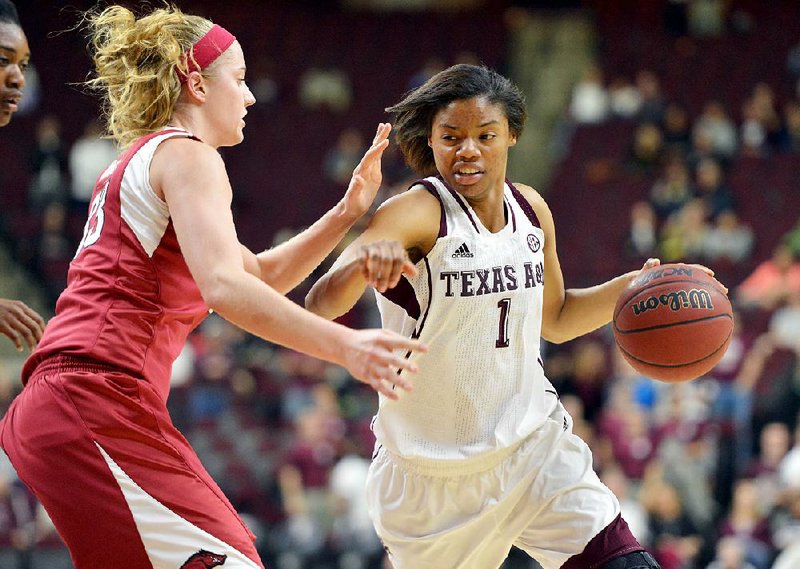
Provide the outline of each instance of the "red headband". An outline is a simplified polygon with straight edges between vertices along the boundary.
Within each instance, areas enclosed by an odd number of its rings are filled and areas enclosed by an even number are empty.
[[[195,71],[200,71],[206,68],[214,62],[235,40],[235,36],[219,25],[214,24],[210,30],[199,40],[190,49],[184,56],[188,69],[186,76],[180,70],[175,68],[182,83],[186,81],[188,73]]]

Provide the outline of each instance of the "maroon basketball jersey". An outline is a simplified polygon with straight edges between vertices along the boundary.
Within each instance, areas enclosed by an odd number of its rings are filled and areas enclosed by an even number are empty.
[[[100,175],[93,194],[82,240],[69,269],[67,287],[56,303],[56,314],[50,321],[38,347],[25,363],[22,376],[25,383],[40,362],[54,355],[65,354],[91,359],[114,367],[150,382],[165,399],[168,392],[172,364],[182,348],[188,335],[208,314],[208,309],[182,255],[169,214],[168,206],[151,188],[149,180],[150,163],[159,144],[170,137],[191,135],[184,130],[170,129],[143,136]]]

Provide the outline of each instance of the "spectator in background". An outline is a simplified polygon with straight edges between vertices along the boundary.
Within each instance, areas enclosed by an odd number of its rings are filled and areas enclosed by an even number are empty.
[[[668,159],[660,175],[650,189],[649,201],[659,219],[664,220],[674,213],[678,211],[691,200],[694,193],[689,169],[681,157],[673,154]]]
[[[630,223],[625,247],[628,255],[636,258],[645,259],[655,255],[657,243],[657,217],[653,207],[648,201],[642,200],[633,204],[630,211]]]
[[[337,450],[327,436],[325,427],[327,418],[323,408],[313,404],[300,411],[295,419],[293,442],[285,461],[278,471],[278,480],[285,518],[285,525],[281,533],[285,540],[281,557],[298,557],[304,563],[313,562],[314,558],[324,552],[329,534],[333,526],[332,504],[328,489],[331,470],[337,461]]]
[[[705,569],[763,569],[763,567],[758,567],[753,565],[746,560],[745,547],[741,540],[733,536],[728,536],[719,540],[716,547],[716,554],[714,560]]]
[[[663,135],[657,124],[648,122],[639,125],[635,131],[630,156],[628,162],[628,166],[633,172],[642,176],[648,176],[660,166],[663,156],[664,146]]]
[[[788,294],[784,303],[777,307],[771,315],[769,320],[768,329],[776,345],[790,349],[794,349],[800,346],[800,292],[793,292]]]
[[[44,117],[38,122],[36,130],[36,142],[33,153],[29,198],[30,206],[33,211],[40,213],[52,202],[66,203],[69,184],[67,178],[67,158],[65,145],[61,137],[61,126],[60,121],[55,115],[49,115]]]
[[[767,130],[755,102],[751,99],[747,99],[742,105],[741,115],[742,115],[739,131],[740,150],[742,155],[746,157],[760,157],[765,155],[768,151],[767,140]]]
[[[444,61],[439,57],[435,55],[426,58],[423,63],[422,67],[409,78],[406,90],[412,90],[417,88],[423,84],[429,79],[446,68]]]
[[[573,88],[570,106],[570,115],[573,121],[578,124],[598,124],[606,121],[609,115],[609,95],[604,85],[602,68],[593,64],[588,67],[583,71],[581,79],[577,82]]]
[[[792,294],[800,293],[800,266],[787,243],[781,242],[775,246],[770,258],[760,263],[739,285],[734,292],[735,299],[745,307],[752,307],[771,311],[781,304]]]
[[[786,494],[779,508],[777,508],[773,518],[773,531],[772,538],[778,550],[783,550],[800,543],[800,491],[794,490]]]
[[[768,83],[760,82],[755,85],[751,98],[756,113],[765,130],[766,141],[771,151],[779,148],[782,126],[781,118],[777,110],[777,106],[776,97],[773,89]]]
[[[669,102],[665,109],[662,127],[666,151],[677,156],[685,157],[689,152],[691,146],[690,119],[688,111],[684,105],[676,102]]]
[[[755,569],[769,569],[769,564],[772,557],[772,543],[768,516],[769,508],[761,501],[755,481],[750,478],[744,478],[737,481],[734,487],[732,504],[730,509],[721,521],[719,531],[720,536],[736,538],[742,546],[742,559],[754,564]]]
[[[343,185],[348,183],[354,169],[360,161],[365,147],[365,142],[362,134],[356,127],[350,127],[342,131],[339,135],[334,146],[326,153],[323,163],[323,170],[326,178],[337,185]]]
[[[702,538],[699,531],[685,511],[684,506],[675,487],[662,479],[649,483],[643,488],[642,501],[649,514],[651,539],[655,549],[655,556],[664,569],[683,569],[690,567],[700,551],[702,544]]]
[[[695,172],[695,194],[705,205],[707,216],[713,220],[722,212],[734,209],[733,198],[730,190],[725,183],[723,170],[718,161],[711,158],[705,158],[698,163]]]
[[[751,461],[745,472],[745,476],[753,478],[757,489],[759,502],[768,509],[777,504],[781,491],[781,486],[779,478],[779,470],[781,462],[789,451],[791,438],[788,426],[781,422],[770,422],[762,428],[759,438],[759,452]]]
[[[755,239],[753,230],[750,226],[742,223],[735,211],[728,209],[718,214],[714,223],[709,229],[706,237],[703,257],[713,266],[718,263],[724,265],[735,265],[748,259],[753,249]]]
[[[711,38],[718,37],[724,33],[727,3],[723,0],[689,0],[687,7],[687,16],[688,30],[690,35],[697,38]]]
[[[350,108],[352,100],[352,88],[350,78],[343,70],[329,63],[320,62],[307,69],[301,76],[299,82],[299,99],[304,108],[311,110],[327,110],[340,114]]]
[[[662,226],[659,247],[659,251],[663,258],[671,262],[686,261],[697,261],[701,260],[706,247],[706,242],[709,230],[705,205],[702,200],[695,198],[688,202],[679,210],[670,215]]]
[[[636,77],[636,86],[639,92],[641,99],[641,103],[638,115],[639,122],[644,123],[662,124],[666,105],[666,101],[662,92],[659,78],[652,70],[640,70]]]
[[[6,63],[0,66],[0,100],[4,101],[0,106],[0,127],[5,126],[9,123],[21,100],[26,81],[25,74],[30,58],[30,52],[26,37],[21,27],[15,6],[8,0],[0,0],[0,45],[4,46],[3,53]],[[0,333],[8,337],[14,344],[18,351],[22,351],[26,344],[32,351],[41,338],[45,325],[43,318],[21,301],[0,298]]]
[[[331,496],[333,513],[336,520],[331,532],[331,540],[340,557],[339,567],[375,565],[369,561],[383,558],[383,547],[369,517],[365,489],[370,461],[371,449],[364,449],[359,452],[350,452],[341,457],[333,467],[330,473],[329,489]],[[355,565],[355,561],[360,561],[362,565]],[[349,558],[354,559],[346,564]]]
[[[738,145],[736,125],[729,116],[723,104],[717,100],[710,100],[704,106],[701,114],[697,119],[693,127],[695,131],[701,131],[710,138],[713,155],[725,163],[729,163],[736,153]]]
[[[800,491],[800,415],[795,425],[793,445],[784,457],[779,466],[779,479],[782,489],[796,491]]]
[[[71,205],[76,213],[85,214],[97,179],[101,172],[116,158],[117,148],[111,140],[103,137],[102,127],[97,120],[91,119],[85,126],[82,136],[74,142],[69,151],[68,160],[71,181],[70,186]]]
[[[783,240],[796,258],[800,258],[800,221],[798,221],[788,233],[784,235]]]
[[[626,119],[630,119],[638,115],[641,105],[641,96],[635,86],[626,77],[620,76],[612,80],[608,88],[609,102],[609,109],[613,118]]]
[[[783,111],[783,127],[781,137],[780,150],[787,152],[800,152],[800,102],[793,100],[789,100],[784,104]]]

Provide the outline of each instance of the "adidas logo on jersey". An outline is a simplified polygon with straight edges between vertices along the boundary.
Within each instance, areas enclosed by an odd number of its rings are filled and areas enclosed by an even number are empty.
[[[453,258],[473,258],[474,256],[472,252],[468,248],[466,243],[462,243],[462,244],[452,255]]]

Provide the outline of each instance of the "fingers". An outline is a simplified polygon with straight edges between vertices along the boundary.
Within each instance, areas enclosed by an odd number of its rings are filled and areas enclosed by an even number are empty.
[[[14,344],[18,351],[22,351],[25,345],[32,351],[42,336],[45,324],[41,316],[20,301],[13,301],[3,300],[0,315],[0,333],[7,336]]]
[[[4,325],[0,330],[0,333],[6,336],[11,340],[15,347],[18,352],[23,350],[22,336],[13,329]]]
[[[690,264],[689,266],[696,268],[702,271],[712,278],[715,276],[715,272],[710,268],[706,266],[699,264]],[[721,289],[723,289],[725,294],[728,295],[729,289],[725,285],[715,278],[714,280]]]
[[[399,398],[398,388],[407,391],[413,391],[413,384],[409,377],[400,372],[417,373],[419,367],[407,357],[402,357],[399,353],[420,352],[426,352],[428,347],[417,340],[410,339],[388,330],[380,330],[377,342],[381,349],[373,352],[372,373],[368,373],[370,378],[367,382],[378,392],[394,400]]]
[[[417,275],[417,269],[410,261],[407,253],[400,243],[396,241],[383,240],[365,245],[361,248],[360,257],[362,268],[362,274],[368,285],[372,286],[380,292],[384,292],[390,288],[397,286],[403,274],[411,276]]]
[[[645,262],[643,266],[643,270],[653,268],[660,265],[660,259],[656,258],[648,258],[646,262]]]
[[[373,145],[387,139],[392,127],[390,123],[379,123],[377,128],[375,137],[373,139]]]
[[[380,123],[377,130],[371,146],[364,155],[354,171],[354,174],[360,173],[363,170],[372,166],[381,157],[383,152],[389,145],[388,135],[391,130],[391,124],[387,123]]]
[[[373,166],[382,155],[383,151],[388,147],[389,143],[388,139],[385,139],[371,146],[364,155],[354,171],[354,175],[360,173],[364,170]]]

